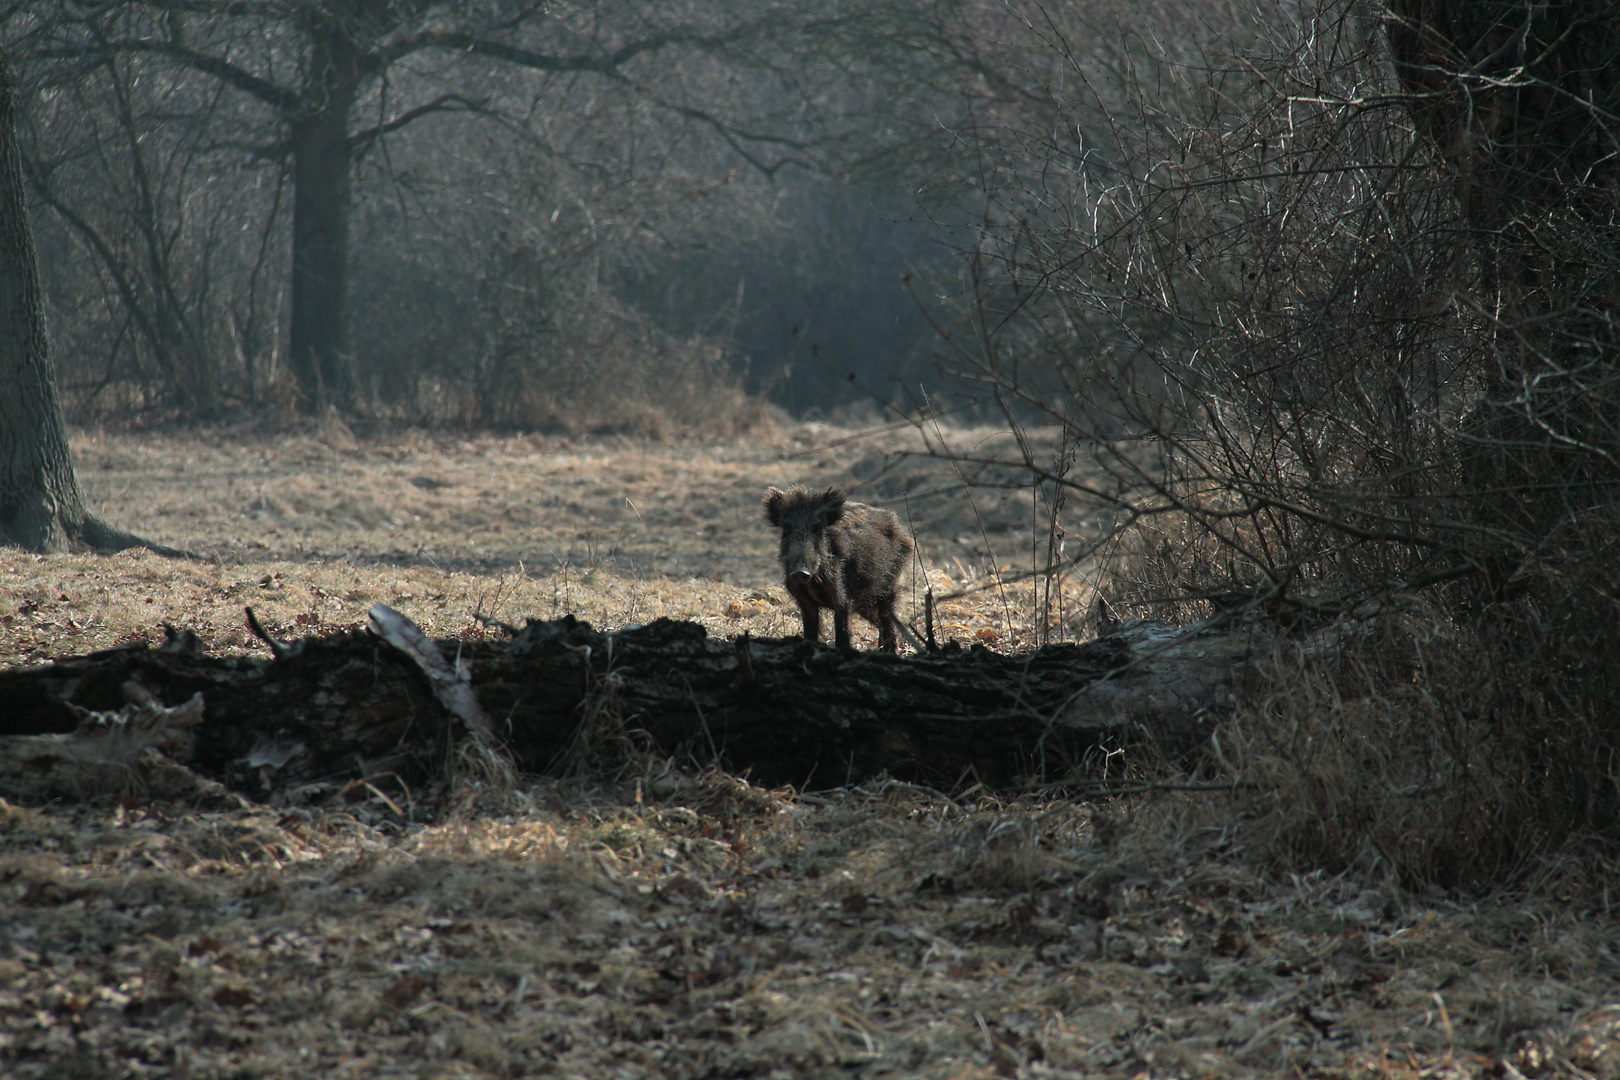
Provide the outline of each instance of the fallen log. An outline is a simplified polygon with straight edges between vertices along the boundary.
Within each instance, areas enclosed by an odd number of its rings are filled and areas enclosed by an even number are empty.
[[[359,777],[390,775],[412,785],[440,772],[448,748],[455,738],[451,717],[436,700],[426,677],[408,658],[367,633],[344,633],[305,639],[275,658],[208,656],[192,635],[173,635],[165,646],[134,645],[0,674],[0,759],[35,753],[29,738],[76,732],[86,713],[115,713],[130,702],[132,694],[163,703],[183,702],[202,694],[203,721],[190,729],[190,743],[175,756],[199,775],[256,800],[276,794],[295,801],[314,798]],[[117,791],[141,792],[138,776]],[[63,785],[55,793],[77,795],[77,786]]]
[[[768,784],[830,787],[882,774],[943,786],[977,782],[997,787],[1083,775],[1097,748],[1144,736],[1177,754],[1199,743],[1254,643],[1233,635],[1198,635],[1141,625],[1089,643],[1052,645],[1030,653],[1006,656],[978,646],[912,656],[845,652],[796,638],[715,640],[698,624],[665,620],[608,634],[569,617],[530,622],[509,641],[437,642],[414,638],[386,619],[374,623],[400,646],[365,631],[284,644],[272,658],[207,656],[193,636],[174,633],[163,647],[133,646],[0,674],[0,760],[36,753],[38,737],[72,740],[89,713],[115,713],[132,702],[180,703],[201,695],[200,717],[178,755],[196,773],[251,798],[305,801],[384,775],[409,787],[442,775],[448,756],[469,733],[496,744],[523,773],[603,767],[641,752],[713,762]],[[9,786],[0,769],[0,796],[37,798],[40,788]],[[54,789],[70,794],[88,789],[63,772]]]
[[[0,792],[17,801],[38,802],[64,792],[83,797],[138,787],[168,797],[188,797],[196,792],[191,773],[174,766],[174,759],[187,756],[191,729],[203,720],[203,698],[198,694],[173,709],[161,705],[132,686],[130,696],[144,699],[109,713],[87,712],[72,734],[49,734],[11,739],[0,756]]]

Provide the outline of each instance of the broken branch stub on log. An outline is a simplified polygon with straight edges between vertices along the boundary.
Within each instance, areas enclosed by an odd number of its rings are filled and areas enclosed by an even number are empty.
[[[567,765],[570,747],[595,747],[587,768],[603,768],[602,749],[616,744],[588,729],[606,724],[653,753],[714,762],[766,784],[832,786],[883,774],[940,785],[979,782],[995,787],[1075,777],[1095,747],[1146,733],[1175,753],[1202,740],[1211,710],[1219,710],[1252,644],[1246,636],[1200,634],[1196,642],[1169,629],[1136,627],[1090,643],[1053,645],[1028,654],[1004,655],[979,647],[912,656],[845,652],[799,639],[715,640],[700,625],[666,620],[609,634],[577,620],[531,621],[512,640],[459,642],[455,667],[404,617],[387,611],[377,625],[405,649],[365,632],[307,639],[271,658],[214,658],[189,650],[131,647],[0,674],[0,734],[68,733],[85,709],[117,709],[135,686],[161,704],[203,694],[203,722],[194,727],[187,765],[251,798],[316,799],[358,777],[389,775],[410,786],[440,777],[459,731],[480,732],[525,772],[541,773]]]
[[[204,702],[200,693],[174,708],[165,707],[134,687],[128,695],[137,700],[116,711],[86,712],[73,732],[8,738],[0,752],[0,794],[19,801],[38,802],[57,794],[85,796],[159,790],[168,797],[192,794],[184,781],[177,791],[169,764],[188,755],[193,729],[204,720]]]
[[[497,742],[494,727],[471,686],[470,669],[459,654],[455,666],[447,662],[436,644],[410,620],[387,605],[377,602],[369,611],[370,630],[413,660],[426,676],[441,704],[461,721],[472,734],[481,741],[492,745]]]

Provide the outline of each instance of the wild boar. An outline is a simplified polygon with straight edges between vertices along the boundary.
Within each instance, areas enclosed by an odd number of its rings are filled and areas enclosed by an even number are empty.
[[[769,487],[763,501],[767,522],[781,530],[780,557],[787,589],[801,608],[805,639],[819,641],[821,608],[830,608],[834,614],[835,643],[840,649],[851,646],[849,619],[851,610],[878,627],[880,650],[897,652],[895,605],[899,578],[916,545],[893,512],[849,500],[836,485],[817,492],[796,485],[786,490]]]

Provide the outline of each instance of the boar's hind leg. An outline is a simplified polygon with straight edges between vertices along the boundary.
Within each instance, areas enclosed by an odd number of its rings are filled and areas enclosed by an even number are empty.
[[[895,623],[896,618],[892,610],[885,608],[879,610],[878,626],[879,630],[879,641],[878,646],[880,651],[894,654],[898,653],[898,642]]]
[[[834,613],[835,643],[836,647],[842,650],[852,648],[850,625],[850,612],[848,608],[835,608]]]

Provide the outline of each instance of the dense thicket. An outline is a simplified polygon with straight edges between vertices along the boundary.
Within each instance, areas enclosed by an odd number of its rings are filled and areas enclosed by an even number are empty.
[[[1577,835],[1620,841],[1620,602],[1613,535],[1620,522],[1620,182],[1620,13],[1604,2],[1513,5],[1480,0],[1403,0],[1384,7],[1336,2],[1269,7],[1250,40],[1216,36],[1179,53],[1122,32],[1100,53],[1096,26],[1061,5],[1024,5],[1056,66],[1032,102],[984,128],[984,218],[968,254],[975,308],[952,359],[1001,395],[1064,426],[1068,442],[1051,460],[1026,460],[1038,487],[1057,498],[1074,454],[1095,453],[1115,479],[1106,491],[1133,526],[1135,580],[1115,588],[1114,605],[1193,618],[1219,611],[1277,620],[1299,634],[1299,650],[1278,652],[1271,680],[1226,732],[1226,765],[1260,783],[1273,802],[1271,851],[1312,863],[1379,865],[1417,880],[1484,881],[1515,875]]]

